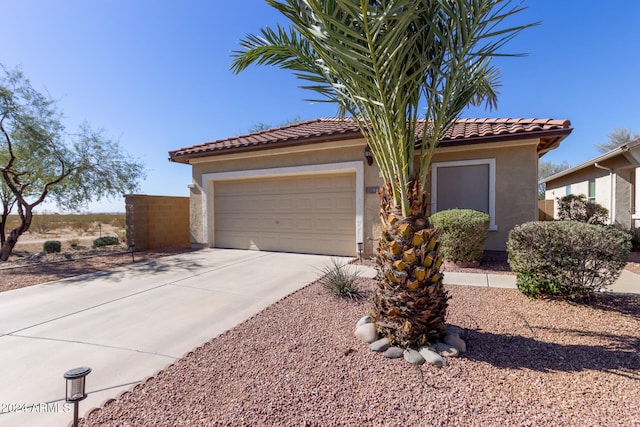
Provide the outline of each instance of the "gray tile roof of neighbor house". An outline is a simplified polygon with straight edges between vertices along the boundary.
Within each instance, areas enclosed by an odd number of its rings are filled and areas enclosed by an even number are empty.
[[[622,155],[630,150],[640,146],[640,138],[639,138],[619,146],[609,151],[576,166],[564,170],[539,181],[540,184],[546,183],[570,174],[582,169],[593,166],[594,164],[599,163],[617,156]]]

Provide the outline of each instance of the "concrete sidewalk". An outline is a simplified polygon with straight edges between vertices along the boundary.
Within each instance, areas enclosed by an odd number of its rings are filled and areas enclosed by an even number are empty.
[[[88,398],[80,403],[80,416],[166,366],[193,349],[247,319],[278,300],[317,279],[322,268],[329,264],[331,257],[325,256],[249,251],[210,249],[167,257],[115,269],[0,293],[0,363],[2,367],[0,397],[0,426],[65,426],[73,419],[73,407],[64,401],[65,388],[64,371],[86,365],[93,370],[87,378]]]
[[[516,289],[516,276],[513,274],[494,274],[472,273],[450,272],[444,272],[444,278],[443,283],[447,285],[457,285],[500,288],[511,288]],[[627,270],[623,270],[619,278],[607,292],[623,294],[640,294],[640,275],[634,273]],[[373,267],[363,266],[358,266],[358,269],[364,277],[375,277],[376,271]]]
[[[517,288],[516,283],[516,276],[511,274],[482,274],[472,273],[444,272],[444,283],[450,285],[461,285],[500,288]],[[620,276],[614,284],[607,292],[622,294],[640,294],[640,275],[634,273],[627,270],[623,270]]]

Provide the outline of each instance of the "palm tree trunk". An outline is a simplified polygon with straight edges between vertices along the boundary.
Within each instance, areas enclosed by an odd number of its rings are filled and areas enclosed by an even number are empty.
[[[376,261],[380,272],[377,289],[373,299],[374,307],[373,314],[378,331],[389,338],[394,344],[406,347],[416,348],[436,340],[444,334],[446,311],[449,298],[442,283],[443,275],[440,271],[442,260],[439,250],[438,236],[429,223],[425,208],[426,202],[424,194],[418,190],[419,180],[415,179],[411,184],[408,197],[411,204],[411,215],[405,218],[400,210],[394,206],[389,187],[381,187],[378,193],[381,199],[380,212],[382,231],[378,246]]]

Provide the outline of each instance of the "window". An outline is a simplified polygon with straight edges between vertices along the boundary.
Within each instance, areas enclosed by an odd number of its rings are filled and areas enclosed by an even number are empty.
[[[591,203],[596,203],[596,184],[595,179],[593,179],[588,181],[588,201]]]
[[[495,159],[479,159],[466,161],[442,162],[434,163],[432,167],[432,181],[431,202],[432,213],[453,208],[472,209],[488,213],[491,217],[490,230],[498,230],[495,221]]]
[[[572,194],[571,189],[571,184],[567,184],[569,185],[566,185],[565,191],[565,195],[569,195]]]

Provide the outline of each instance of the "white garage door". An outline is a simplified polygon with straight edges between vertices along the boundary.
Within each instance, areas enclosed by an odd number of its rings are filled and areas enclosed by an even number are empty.
[[[215,246],[223,248],[253,249],[305,253],[353,256],[356,252],[355,221],[356,216],[355,201],[355,173],[311,175],[290,177],[248,179],[229,181],[217,181],[214,185],[214,212]]]

